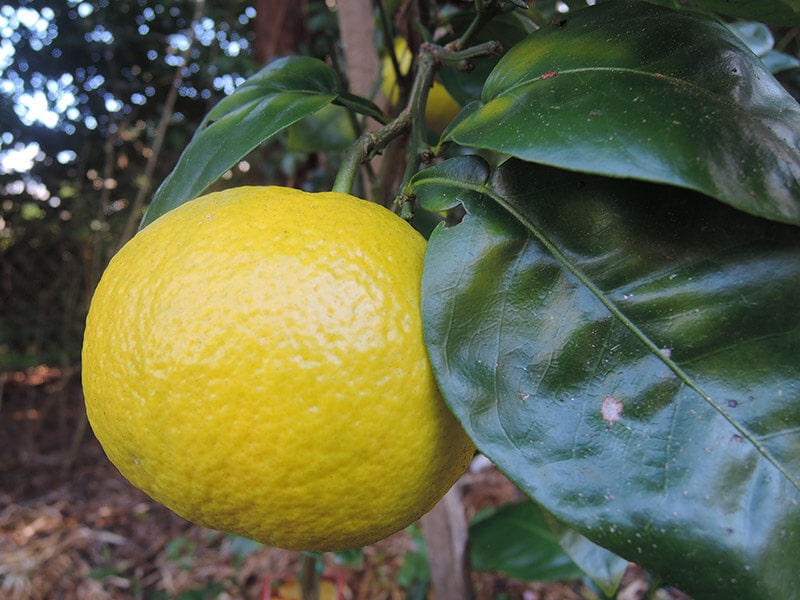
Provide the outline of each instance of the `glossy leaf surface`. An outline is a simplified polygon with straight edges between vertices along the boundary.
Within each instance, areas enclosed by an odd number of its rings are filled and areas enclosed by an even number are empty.
[[[473,569],[480,571],[496,571],[524,581],[544,581],[579,578],[584,574],[564,551],[554,537],[540,511],[531,502],[521,502],[501,506],[493,513],[477,519],[469,528],[470,558]]]
[[[165,213],[202,194],[205,189],[258,145],[303,118],[314,113],[337,98],[338,81],[334,71],[323,62],[309,57],[289,57],[275,61],[248,79],[229,96],[220,101],[208,114],[179,159],[178,163],[156,192],[142,222],[141,228]]]
[[[482,105],[449,130],[449,138],[463,145],[492,150],[530,161],[581,171],[672,184],[706,193],[749,213],[785,222],[800,223],[800,107],[737,36],[717,21],[632,0],[614,0],[568,14],[563,24],[536,31],[504,56],[490,75],[483,90]]]
[[[800,24],[800,0],[648,0],[654,3],[672,7],[680,7],[692,9],[701,9],[718,12],[724,15],[747,19],[751,19],[771,24],[790,25]]]
[[[800,410],[800,229],[751,216],[693,192],[672,187],[593,176],[511,160],[484,181],[484,175],[451,180],[451,196],[463,199],[468,213],[459,225],[434,230],[428,245],[423,282],[423,318],[429,354],[443,395],[479,449],[540,505],[591,540],[648,569],[697,598],[800,598]],[[445,184],[441,166],[434,186],[427,186],[424,170],[411,184],[425,206],[428,189],[435,189],[437,206]]]
[[[334,103],[343,107],[355,113],[360,114],[374,118],[377,122],[385,123],[387,120],[386,116],[376,104],[366,98],[347,92],[342,91],[334,101]]]
[[[775,42],[772,32],[767,26],[762,23],[737,21],[732,23],[726,24],[748,47],[753,53],[762,58],[769,52],[773,50]]]

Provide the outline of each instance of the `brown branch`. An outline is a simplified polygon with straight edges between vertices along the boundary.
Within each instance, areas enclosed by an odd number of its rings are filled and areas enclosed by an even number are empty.
[[[372,0],[339,0],[337,13],[348,76],[349,91],[368,98],[373,95],[380,72],[380,60],[373,41],[375,25]],[[375,131],[379,126],[375,121],[368,119],[363,130],[367,133]],[[373,199],[373,191],[368,184],[363,187],[369,199]],[[380,91],[378,91],[378,98],[373,99],[380,105],[385,104]],[[380,155],[373,162],[374,169],[380,169]],[[362,169],[362,177],[366,181],[367,171]],[[378,202],[384,199],[378,198]]]

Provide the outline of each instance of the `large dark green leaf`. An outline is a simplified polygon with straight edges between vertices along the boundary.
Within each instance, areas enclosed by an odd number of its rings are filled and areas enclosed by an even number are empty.
[[[751,19],[773,24],[790,25],[800,24],[800,0],[648,0],[654,3],[672,7],[681,7],[703,9],[718,12],[725,15],[747,19]]]
[[[486,81],[481,106],[452,128],[447,137],[463,145],[493,150],[527,160],[582,171],[673,184],[703,192],[750,213],[786,222],[800,223],[800,106],[737,37],[723,25],[711,19],[631,0],[615,0],[568,14],[565,23],[535,32],[506,54]]]
[[[307,57],[289,57],[275,61],[251,77],[232,94],[224,99],[211,110],[183,152],[177,165],[156,192],[141,225],[143,227],[170,210],[200,195],[205,189],[258,145],[294,123],[331,103],[337,96],[338,81],[334,71],[322,61]]]
[[[691,191],[666,186],[594,176],[511,160],[486,179],[483,174],[451,180],[452,195],[462,198],[469,212],[459,225],[436,228],[428,244],[423,282],[423,318],[429,354],[444,397],[480,449],[541,506],[591,540],[647,568],[698,598],[800,599],[800,309],[800,228],[753,217]],[[437,206],[445,184],[440,171],[430,188],[422,174],[409,187],[426,205],[428,189],[437,190]]]
[[[387,117],[379,107],[375,103],[368,99],[342,90],[339,94],[334,103],[343,107],[357,114],[360,114],[374,118],[378,122],[387,123]]]

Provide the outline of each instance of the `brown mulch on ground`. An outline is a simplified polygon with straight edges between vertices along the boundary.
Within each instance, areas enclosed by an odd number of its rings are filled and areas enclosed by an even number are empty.
[[[78,369],[38,368],[0,375],[0,598],[12,600],[77,598],[106,599],[155,598],[188,600],[201,599],[260,599],[264,593],[265,583],[296,576],[301,556],[297,553],[271,548],[188,523],[129,485],[110,464],[85,421]],[[408,568],[420,550],[410,532],[404,531],[350,556],[326,555],[324,571],[340,581],[344,599],[360,600],[408,598],[414,572]],[[518,582],[493,573],[472,573],[476,599],[509,598],[528,600],[586,600],[594,597],[580,581],[551,584]],[[467,514],[519,498],[519,492],[494,467],[466,474],[463,484]],[[619,596],[620,600],[639,600],[647,587],[641,572],[632,566]]]

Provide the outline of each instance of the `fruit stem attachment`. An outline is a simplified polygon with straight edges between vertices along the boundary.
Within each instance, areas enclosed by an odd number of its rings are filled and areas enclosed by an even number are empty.
[[[422,44],[418,67],[407,105],[396,118],[383,127],[374,132],[369,132],[361,136],[349,147],[344,156],[343,162],[332,187],[333,192],[351,193],[359,166],[363,164],[382,150],[394,139],[411,130],[411,138],[410,158],[403,179],[403,185],[417,169],[423,153],[428,146],[426,138],[425,110],[429,91],[433,84],[435,73],[439,66],[438,55],[442,48],[433,44]]]
[[[444,47],[431,43],[423,43],[420,48],[420,55],[417,74],[415,78],[406,110],[410,111],[412,121],[409,159],[400,188],[405,189],[421,163],[428,164],[436,157],[426,138],[426,129],[425,117],[428,95],[434,81],[435,75],[442,65],[461,67],[470,64],[472,59],[485,56],[499,55],[502,51],[502,46],[499,42],[489,41],[470,48],[452,50],[449,45]]]
[[[319,566],[320,561],[317,555],[309,553],[302,553],[299,577],[301,589],[302,600],[319,600],[320,596],[320,580],[321,576]]]

